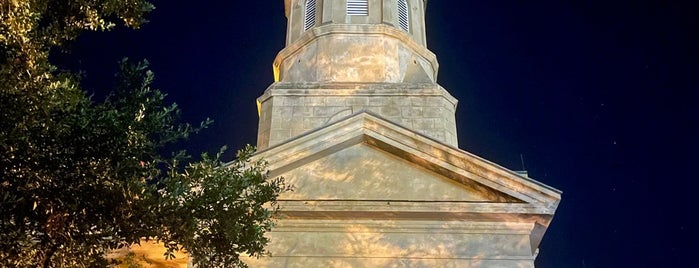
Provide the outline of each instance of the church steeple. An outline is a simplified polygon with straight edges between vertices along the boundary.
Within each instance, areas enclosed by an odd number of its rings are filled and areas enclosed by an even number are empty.
[[[438,63],[435,55],[426,48],[424,25],[425,0],[285,0],[285,12],[288,20],[286,46],[278,55],[273,64],[275,81],[258,100],[260,115],[258,147],[266,148],[332,122],[337,119],[362,111],[368,111],[407,128],[453,146],[458,146],[454,115],[457,101],[445,90],[437,84]]]
[[[270,256],[244,260],[252,267],[495,267],[501,268],[534,267],[539,245],[561,199],[560,191],[462,150],[458,149],[455,115],[457,101],[436,82],[438,66],[435,55],[426,48],[424,28],[425,0],[285,0],[288,21],[287,44],[274,61],[275,81],[258,100],[260,116],[257,153],[253,159],[264,159],[268,164],[270,178],[280,176],[297,188],[278,197],[282,216],[272,232],[268,233]]]

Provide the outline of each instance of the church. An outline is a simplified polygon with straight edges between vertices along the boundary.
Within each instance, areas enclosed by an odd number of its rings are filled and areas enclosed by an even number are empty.
[[[437,83],[438,67],[437,57],[426,46],[425,12],[427,0],[284,0],[287,22],[286,48],[279,52],[273,64],[275,82],[264,91],[257,101],[259,120],[256,157],[268,160],[271,177],[283,176],[296,189],[278,197],[282,211],[278,223],[270,233],[269,256],[244,259],[250,267],[482,267],[519,268],[534,267],[539,245],[554,215],[561,198],[560,191],[528,177],[526,173],[512,171],[460,149],[455,121],[456,99]]]

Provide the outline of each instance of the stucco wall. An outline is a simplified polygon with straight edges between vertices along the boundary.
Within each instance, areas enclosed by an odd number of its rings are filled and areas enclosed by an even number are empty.
[[[332,85],[310,84],[303,85],[297,84],[274,84],[259,101],[261,109],[258,136],[258,147],[262,149],[272,146],[355,113],[365,110],[369,111],[397,124],[447,144],[458,147],[455,118],[456,100],[440,87],[429,84],[421,86],[414,84],[355,84]]]

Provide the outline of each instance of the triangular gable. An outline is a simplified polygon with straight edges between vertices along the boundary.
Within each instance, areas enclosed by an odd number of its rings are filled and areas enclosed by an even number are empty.
[[[323,127],[259,152],[256,156],[264,158],[270,164],[271,176],[283,175],[298,168],[305,170],[319,163],[314,161],[339,161],[331,159],[333,154],[359,144],[367,145],[418,166],[422,169],[433,172],[460,184],[460,188],[469,189],[472,194],[479,194],[490,201],[496,201],[518,203],[526,203],[536,207],[536,214],[553,214],[560,200],[560,191],[514,172],[464,151],[444,144],[397,125],[368,112],[361,112]],[[303,192],[303,188],[297,190]]]
[[[301,183],[292,194],[280,196],[279,203],[285,216],[291,219],[331,218],[336,219],[437,219],[441,220],[532,223],[533,228],[530,236],[532,249],[536,249],[550,223],[561,198],[560,191],[457,148],[452,147],[398,125],[369,112],[362,111],[257,153],[254,157],[265,159],[269,164],[270,176],[286,175]],[[409,183],[425,185],[437,191],[444,190],[451,183],[454,187],[446,197],[425,190],[422,199],[417,191],[402,194],[381,188],[390,187],[399,188],[401,172],[381,172],[381,167],[373,169],[379,177],[366,178],[361,171],[351,169],[363,167],[360,156],[367,153],[377,161],[386,161],[416,174]],[[328,183],[332,176],[325,174],[312,175],[311,172],[345,172],[353,177],[345,184],[336,182]],[[370,180],[379,178],[379,184],[372,185]],[[347,166],[338,165],[343,159],[347,161]],[[364,193],[352,195],[353,191]]]
[[[284,194],[280,198],[287,200],[330,200],[383,201],[404,201],[408,200],[418,202],[428,201],[451,202],[519,202],[514,198],[500,194],[494,191],[486,191],[482,188],[476,189],[409,162],[363,142],[346,147],[279,174],[287,179],[289,183],[294,185],[297,190]]]

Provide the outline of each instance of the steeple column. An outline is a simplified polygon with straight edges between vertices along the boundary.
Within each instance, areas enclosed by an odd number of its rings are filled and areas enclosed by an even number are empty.
[[[288,19],[287,45],[278,55],[273,64],[275,81],[258,100],[260,119],[258,134],[258,147],[262,149],[272,146],[361,111],[367,111],[406,128],[455,147],[458,147],[455,119],[457,100],[436,83],[439,66],[435,55],[426,48],[424,28],[425,0],[286,0],[286,15]]]

